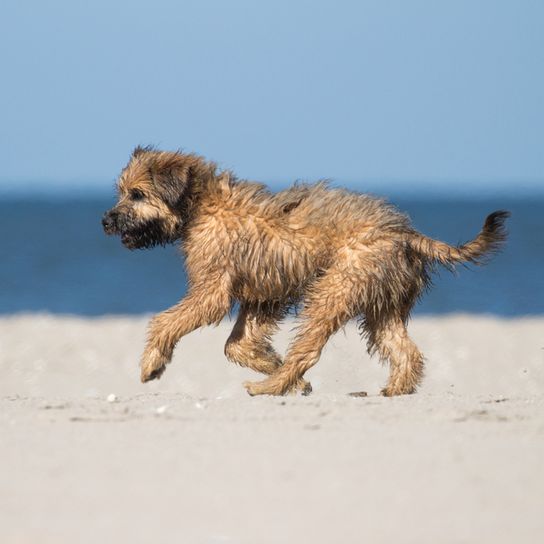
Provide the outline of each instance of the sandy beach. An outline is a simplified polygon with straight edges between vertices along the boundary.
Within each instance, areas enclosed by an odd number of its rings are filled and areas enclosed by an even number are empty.
[[[460,315],[413,319],[409,331],[427,357],[426,377],[418,395],[387,399],[378,395],[388,371],[368,357],[353,323],[330,341],[318,365],[306,375],[315,389],[311,396],[249,398],[241,383],[259,376],[225,361],[222,350],[232,322],[195,332],[180,342],[173,362],[161,380],[145,385],[138,383],[138,359],[143,346],[147,317],[84,318],[25,315],[0,318],[0,539],[1,543],[130,542],[235,543],[276,543],[281,542],[538,543],[544,536],[544,318],[506,319]],[[276,345],[285,350],[293,323],[288,321],[277,336]],[[348,397],[352,391],[367,391],[368,397]]]

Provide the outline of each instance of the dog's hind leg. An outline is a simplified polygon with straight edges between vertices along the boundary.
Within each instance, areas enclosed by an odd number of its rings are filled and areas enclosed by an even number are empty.
[[[393,396],[414,393],[423,376],[424,362],[423,356],[409,336],[403,320],[398,318],[372,320],[365,319],[363,326],[364,332],[367,337],[368,350],[370,354],[377,353],[382,361],[390,361],[390,377],[387,385],[382,391],[383,396]]]
[[[284,316],[287,309],[282,305],[257,305],[243,304],[232,332],[225,346],[225,354],[229,360],[267,375],[273,374],[282,364],[282,360],[271,344],[271,336],[277,331],[278,323]],[[304,394],[311,393],[311,384],[300,378],[295,387]]]
[[[267,375],[272,374],[282,363],[281,357],[274,349],[271,343],[271,336],[277,331],[278,323],[285,315],[285,307],[277,305],[266,305],[242,304],[237,320],[225,346],[225,355],[231,361]]]
[[[329,271],[326,275],[319,279],[313,287],[301,316],[302,322],[285,358],[285,363],[271,376],[264,381],[244,384],[250,395],[282,395],[297,389],[304,373],[318,361],[322,350],[330,336],[343,326],[352,316],[351,308],[353,284],[343,273]]]

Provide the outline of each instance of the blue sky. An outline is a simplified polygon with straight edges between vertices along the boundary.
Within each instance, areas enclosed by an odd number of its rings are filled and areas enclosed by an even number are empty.
[[[108,189],[136,143],[197,151],[236,171],[240,176],[272,182],[330,177],[347,184],[426,184],[435,188],[497,186],[521,182],[532,189],[544,186],[544,2],[520,0],[392,1],[177,1],[47,1],[3,0],[0,15],[1,82],[0,89],[0,187],[89,186]]]

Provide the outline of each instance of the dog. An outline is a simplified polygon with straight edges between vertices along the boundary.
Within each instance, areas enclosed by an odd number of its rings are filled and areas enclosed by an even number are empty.
[[[354,317],[360,320],[360,330],[370,354],[377,353],[382,361],[390,364],[390,377],[381,394],[388,396],[414,393],[423,376],[424,357],[408,335],[406,327],[413,306],[430,284],[430,276],[437,264],[451,269],[461,262],[481,264],[506,241],[505,221],[510,212],[498,210],[488,216],[476,239],[457,247],[429,238],[412,228],[409,218],[385,200],[330,187],[326,183],[298,184],[274,194],[261,184],[238,179],[229,171],[219,171],[216,164],[192,153],[160,151],[152,147],[136,147],[118,180],[118,203],[103,216],[103,228],[107,234],[121,235],[122,244],[132,250],[179,242],[184,255],[188,279],[188,293],[179,303],[151,319],[146,346],[141,361],[141,382],[160,378],[172,357],[175,346],[183,336],[200,327],[218,323],[239,303],[239,314],[225,346],[226,358],[268,376],[263,381],[244,383],[249,395],[280,395],[296,391],[308,394],[312,388],[302,377],[317,362],[328,339]],[[270,343],[280,321],[292,307],[300,307],[296,334],[283,360]]]

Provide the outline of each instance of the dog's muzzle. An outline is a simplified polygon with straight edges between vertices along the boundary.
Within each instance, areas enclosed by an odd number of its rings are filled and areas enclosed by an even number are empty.
[[[119,229],[118,226],[119,213],[113,209],[106,212],[103,216],[102,221],[102,225],[105,233],[109,235],[117,233]]]
[[[175,242],[179,237],[176,232],[171,231],[165,228],[164,222],[159,218],[155,218],[137,222],[131,215],[127,215],[124,211],[119,210],[114,207],[105,213],[102,219],[102,224],[104,231],[107,235],[120,235],[122,244],[129,249],[141,249],[150,248],[159,245],[164,245]]]

